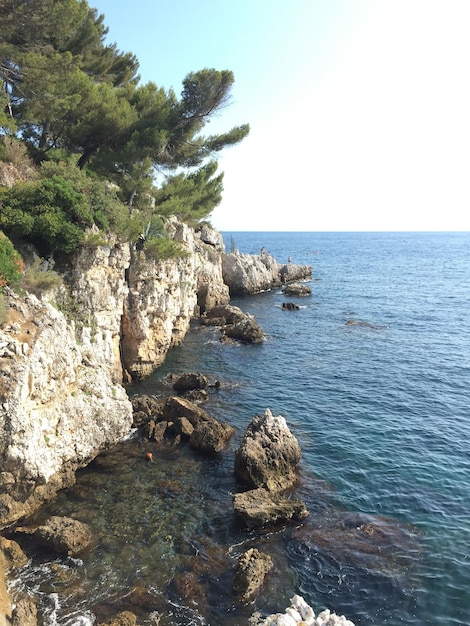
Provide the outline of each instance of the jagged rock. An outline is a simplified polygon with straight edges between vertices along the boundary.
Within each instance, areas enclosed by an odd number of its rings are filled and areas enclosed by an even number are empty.
[[[78,554],[88,548],[93,543],[93,534],[91,528],[85,523],[66,517],[52,516],[42,525],[37,528],[33,534],[39,544],[60,554],[65,554],[69,556],[73,556]]]
[[[294,303],[290,302],[283,302],[282,305],[282,309],[287,310],[299,310],[300,308],[299,306]]]
[[[229,286],[231,297],[257,293],[263,291],[269,290],[275,287],[279,287],[281,283],[279,273],[279,266],[275,259],[268,254],[260,255],[234,254],[222,254],[222,266],[224,282]]]
[[[22,598],[16,602],[12,617],[11,626],[38,626],[37,611],[37,606],[34,600],[27,598]]]
[[[290,296],[306,296],[311,295],[312,292],[311,287],[303,283],[297,282],[285,285],[283,289],[284,294]]]
[[[251,548],[240,557],[234,579],[233,588],[235,594],[242,602],[246,602],[253,598],[259,590],[263,583],[266,575],[273,568],[273,562],[271,556],[261,553],[257,548]]]
[[[0,358],[0,455],[2,462],[0,477],[0,527],[4,527],[29,514],[46,500],[51,499],[57,491],[74,483],[76,470],[88,464],[103,449],[112,445],[129,432],[132,422],[132,408],[124,388],[117,382],[116,363],[112,358],[114,342],[112,335],[103,328],[93,343],[84,335],[78,343],[74,328],[60,311],[33,295],[19,296],[5,289],[7,323],[0,327],[0,341],[20,347],[27,343],[28,350],[16,349],[14,358]]]
[[[206,312],[202,320],[203,324],[220,326],[224,336],[245,343],[261,343],[264,339],[264,335],[262,330],[252,315],[245,313],[235,306],[231,305],[217,306]]]
[[[173,396],[165,400],[162,410],[162,419],[169,421],[175,421],[177,418],[186,417],[193,426],[196,426],[199,421],[207,421],[211,419],[210,415],[202,409],[192,402],[183,397]]]
[[[154,422],[159,420],[162,414],[163,400],[154,398],[153,396],[143,395],[132,398],[133,418],[133,427],[140,428],[152,421]]]
[[[27,563],[29,559],[23,551],[19,544],[16,541],[0,536],[0,567],[7,571],[11,568],[19,569]]]
[[[304,266],[291,263],[286,263],[288,264],[281,265],[279,271],[281,278],[281,282],[284,284],[289,282],[302,280],[311,278],[312,274],[312,266]]]
[[[189,420],[185,417],[180,417],[175,419],[172,426],[172,430],[177,434],[185,438],[189,438],[192,434],[194,430],[194,427]]]
[[[252,487],[265,487],[269,490],[282,490],[292,485],[296,480],[295,470],[301,458],[301,450],[296,438],[292,434],[282,416],[274,416],[270,410],[266,408],[264,415],[253,418],[245,433],[242,443],[235,453],[235,462],[234,466],[236,475],[240,480]]]
[[[234,429],[226,423],[221,423],[211,417],[211,419],[198,422],[193,431],[190,437],[190,446],[203,452],[219,452],[224,448],[234,433]]]
[[[247,315],[244,319],[234,324],[228,324],[223,329],[224,336],[238,341],[242,343],[249,343],[258,344],[264,342],[264,333],[252,315]]]
[[[177,377],[173,384],[173,389],[178,393],[183,393],[187,392],[191,390],[204,390],[208,388],[209,384],[209,379],[205,375],[196,373],[186,373]]]
[[[144,434],[150,439],[157,442],[161,442],[163,439],[167,430],[169,423],[164,420],[156,422],[155,420],[150,420],[144,429]]]
[[[137,626],[137,618],[135,614],[129,611],[124,611],[111,618],[109,621],[100,623],[100,626]]]
[[[256,528],[281,523],[292,520],[300,520],[309,515],[303,500],[288,498],[263,488],[259,488],[242,493],[234,494],[233,499],[234,511],[239,520],[250,530]]]
[[[2,566],[0,564],[0,626],[6,626],[11,624],[11,620],[12,610],[11,602],[8,594],[5,577],[5,572]]]
[[[223,237],[221,233],[213,229],[206,225],[204,225],[200,228],[199,233],[200,239],[206,244],[213,246],[214,248],[223,252],[225,248]]]

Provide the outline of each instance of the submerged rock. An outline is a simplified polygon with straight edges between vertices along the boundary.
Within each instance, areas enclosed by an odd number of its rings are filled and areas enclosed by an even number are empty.
[[[261,552],[255,548],[251,548],[240,557],[234,579],[233,588],[235,594],[241,602],[246,602],[254,597],[261,587],[267,574],[273,568],[273,562],[271,557]]]
[[[252,529],[275,524],[282,523],[292,520],[301,520],[309,515],[304,502],[300,499],[285,497],[278,493],[274,493],[262,488],[258,488],[246,492],[234,494],[233,499],[234,512],[243,525],[249,529]]]
[[[65,554],[69,556],[73,556],[78,554],[92,545],[94,537],[91,528],[85,523],[66,517],[52,516],[42,525],[38,527],[33,533],[34,537],[40,545],[61,554]]]
[[[137,626],[137,618],[135,614],[129,611],[123,611],[115,616],[105,623],[101,623],[101,626]]]

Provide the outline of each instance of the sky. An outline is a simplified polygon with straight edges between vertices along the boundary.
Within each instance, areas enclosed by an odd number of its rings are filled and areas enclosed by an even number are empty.
[[[139,60],[141,83],[152,82],[181,94],[183,80],[189,72],[209,68],[233,70],[235,78],[231,102],[206,128],[208,134],[223,132],[241,124],[250,123],[250,134],[243,142],[220,153],[218,170],[224,172],[224,198],[210,218],[215,229],[227,231],[470,231],[470,0],[132,0],[89,0],[89,4],[105,16],[109,42],[116,43],[120,50],[134,53]]]

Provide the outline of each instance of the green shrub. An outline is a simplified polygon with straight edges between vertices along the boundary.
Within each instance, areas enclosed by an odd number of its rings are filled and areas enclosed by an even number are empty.
[[[91,226],[93,222],[89,204],[85,196],[75,190],[70,182],[58,175],[50,179],[18,184],[8,190],[4,190],[0,197],[1,208],[0,219],[0,227],[10,236],[22,238],[34,244],[38,249],[41,255],[46,256],[56,251],[70,252],[77,248],[83,238],[83,231],[86,226]]]
[[[181,244],[173,240],[160,236],[153,237],[151,236],[145,240],[144,247],[145,254],[149,257],[155,260],[163,260],[173,258],[181,258],[188,256],[188,252],[183,248]]]
[[[6,285],[12,285],[18,283],[22,278],[22,272],[24,268],[24,263],[19,253],[15,249],[12,243],[6,235],[0,231],[0,290]]]
[[[24,290],[39,296],[43,292],[52,290],[62,285],[63,281],[62,277],[54,271],[41,269],[41,259],[36,259],[31,267],[26,269],[22,278],[20,285]]]

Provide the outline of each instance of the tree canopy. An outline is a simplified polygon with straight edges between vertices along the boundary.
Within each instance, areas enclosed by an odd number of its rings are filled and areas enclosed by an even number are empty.
[[[108,31],[104,24],[104,17],[82,0],[0,0],[0,133],[6,136],[16,136],[28,146],[29,153],[37,164],[65,159],[87,174],[117,184],[130,214],[150,205],[145,199],[152,195],[155,199],[154,214],[168,215],[171,210],[195,224],[208,216],[221,199],[223,173],[216,176],[216,156],[220,151],[241,141],[249,132],[249,125],[238,126],[218,135],[204,135],[204,128],[211,117],[227,105],[234,82],[233,73],[228,70],[204,69],[189,73],[184,80],[180,96],[152,82],[140,85],[138,60],[133,54],[120,51],[115,44],[107,43]],[[3,228],[8,232],[15,220],[24,225],[31,222],[33,208],[30,201],[38,193],[46,193],[46,204],[52,202],[47,185],[36,182],[28,189],[3,195]],[[64,210],[64,183],[54,179],[59,212]],[[83,227],[85,223],[67,209],[62,216],[75,227]],[[83,199],[83,178],[71,184],[79,204]],[[22,194],[28,197],[28,219],[19,209]],[[165,174],[163,184],[155,185],[155,171]],[[90,210],[91,221],[96,211]]]

